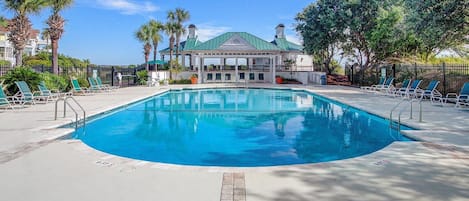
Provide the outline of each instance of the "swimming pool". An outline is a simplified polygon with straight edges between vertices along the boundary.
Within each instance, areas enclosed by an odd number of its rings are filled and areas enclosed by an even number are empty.
[[[88,145],[98,150],[125,157],[149,161],[184,165],[245,167],[302,164],[345,159],[371,153],[380,149],[395,141],[408,141],[409,139],[390,129],[386,120],[305,91],[264,89],[243,89],[214,89],[170,91],[150,98],[114,112],[88,123],[85,128],[78,129],[75,136]]]

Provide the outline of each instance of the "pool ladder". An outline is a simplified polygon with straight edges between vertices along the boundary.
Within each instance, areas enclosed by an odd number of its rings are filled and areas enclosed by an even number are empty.
[[[403,99],[394,106],[390,112],[389,123],[389,127],[392,129],[394,129],[400,132],[401,126],[401,116],[404,111],[410,106],[410,110],[409,119],[413,119],[413,104],[414,102],[418,102],[419,104],[419,122],[422,122],[422,102],[419,98],[419,100],[415,99]],[[398,114],[398,118],[397,122],[393,121],[393,112],[404,102],[410,103],[409,104],[400,109]]]
[[[66,112],[67,108],[66,106],[70,107],[70,109],[74,112],[75,116],[75,129],[76,131],[80,123],[79,114],[76,108],[71,104],[70,104],[69,100],[72,100],[75,104],[75,105],[79,107],[79,108],[83,113],[83,126],[86,126],[86,113],[84,109],[78,102],[74,97],[70,96],[64,98],[62,97],[56,100],[55,105],[55,113],[54,120],[57,120],[58,114],[58,104],[61,100],[62,101],[64,102],[63,111],[63,118],[67,117],[66,116]]]

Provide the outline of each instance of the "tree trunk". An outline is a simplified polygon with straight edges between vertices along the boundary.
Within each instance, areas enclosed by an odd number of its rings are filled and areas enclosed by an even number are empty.
[[[22,59],[23,53],[23,49],[19,49],[17,50],[16,51],[16,56],[15,54],[16,62],[16,66],[18,67],[22,66]]]
[[[52,50],[52,66],[53,74],[58,75],[59,75],[58,57],[58,40],[51,40]]]
[[[145,58],[146,70],[148,73],[149,69],[149,63],[148,65],[149,57],[149,53],[145,53]]]
[[[180,36],[177,36],[176,39],[176,45],[175,43],[176,47],[176,61],[180,62],[179,61],[178,59],[179,57],[179,47],[180,43],[179,45],[180,41]]]

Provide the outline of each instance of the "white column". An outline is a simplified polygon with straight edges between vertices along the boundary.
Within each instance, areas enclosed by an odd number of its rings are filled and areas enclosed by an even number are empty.
[[[237,83],[239,81],[238,74],[238,58],[235,58],[235,74],[234,78]]]
[[[202,82],[203,77],[202,76],[203,61],[203,57],[197,57],[199,60],[199,65],[197,69],[198,69],[198,84],[201,84]]]
[[[276,68],[275,70],[276,65],[274,65],[274,57],[271,56],[270,59],[271,63],[270,61],[270,67],[272,75],[272,84],[276,84],[276,79],[275,81],[276,73]]]

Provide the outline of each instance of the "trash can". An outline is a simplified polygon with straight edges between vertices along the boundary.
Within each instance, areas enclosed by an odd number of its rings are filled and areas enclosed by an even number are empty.
[[[326,85],[327,83],[326,75],[321,75],[320,80],[320,84],[322,85]]]

